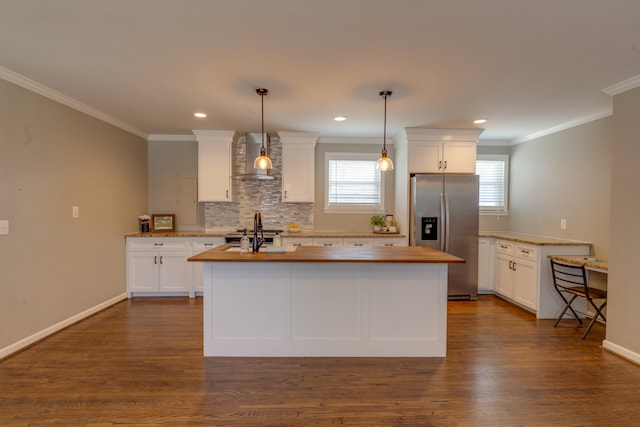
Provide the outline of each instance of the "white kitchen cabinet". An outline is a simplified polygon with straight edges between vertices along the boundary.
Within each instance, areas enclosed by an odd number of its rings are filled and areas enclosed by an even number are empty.
[[[194,130],[193,132],[198,142],[198,202],[232,202],[232,146],[235,135],[235,131],[214,131]]]
[[[456,141],[450,142],[428,141],[414,143],[410,147],[411,154],[409,157],[409,173],[475,173],[476,169],[476,142]]]
[[[196,238],[192,238],[191,247],[191,255],[193,256],[211,249],[217,246],[224,244],[225,240],[224,237],[200,237]],[[203,293],[203,269],[204,263],[200,262],[192,262],[190,263],[192,275],[192,291],[189,296],[193,297],[198,293]]]
[[[156,294],[178,293],[183,294],[191,292],[192,285],[191,278],[191,270],[186,260],[191,254],[189,240],[174,238],[169,238],[127,238],[127,292],[130,297],[137,293]]]
[[[282,146],[282,199],[283,203],[315,203],[314,187],[315,183],[314,179],[315,175],[315,146],[318,135],[317,133],[297,132],[278,132]]]
[[[496,243],[495,250],[496,254],[495,273],[495,291],[499,294],[528,309],[533,311],[537,311],[538,289],[538,249],[534,246],[499,240]]]

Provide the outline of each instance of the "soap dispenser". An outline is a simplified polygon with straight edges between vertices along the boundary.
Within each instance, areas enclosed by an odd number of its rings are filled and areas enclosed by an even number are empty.
[[[251,245],[250,240],[247,234],[247,230],[248,229],[244,228],[244,233],[240,240],[240,252],[243,253],[247,253],[250,251]]]
[[[280,233],[278,232],[277,231],[273,239],[273,247],[280,247],[282,246],[282,242]]]

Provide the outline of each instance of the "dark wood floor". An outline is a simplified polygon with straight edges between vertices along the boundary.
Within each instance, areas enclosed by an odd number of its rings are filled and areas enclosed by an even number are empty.
[[[50,425],[79,426],[135,425],[140,426],[300,426],[304,425],[395,426],[640,426],[640,368],[601,349],[604,328],[597,324],[584,342],[575,321],[567,320],[554,329],[551,320],[541,320],[493,296],[483,296],[476,302],[449,302],[448,358],[202,358],[202,301],[183,298],[133,299],[119,304],[57,334],[24,351],[0,362],[0,426]]]

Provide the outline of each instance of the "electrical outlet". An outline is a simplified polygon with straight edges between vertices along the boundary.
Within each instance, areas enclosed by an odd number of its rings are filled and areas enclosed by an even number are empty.
[[[9,220],[0,220],[0,235],[8,235],[9,233]]]
[[[79,207],[77,206],[73,206],[72,209],[72,217],[75,218],[79,218]]]
[[[560,226],[561,229],[564,230],[567,228],[566,219],[561,219]]]

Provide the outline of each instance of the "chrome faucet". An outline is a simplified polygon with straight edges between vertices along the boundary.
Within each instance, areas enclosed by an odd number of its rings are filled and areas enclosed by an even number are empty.
[[[258,210],[254,215],[253,233],[252,250],[253,253],[258,253],[260,248],[264,242],[264,237],[262,223],[261,219],[261,215]]]

